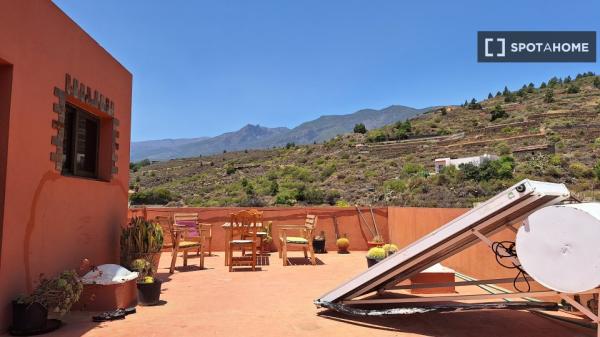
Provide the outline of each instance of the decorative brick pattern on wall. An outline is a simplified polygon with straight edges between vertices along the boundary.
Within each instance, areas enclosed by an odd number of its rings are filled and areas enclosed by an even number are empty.
[[[53,111],[57,114],[57,118],[52,120],[52,128],[57,130],[56,134],[51,137],[51,144],[56,146],[55,151],[50,153],[50,159],[55,165],[55,169],[60,172],[62,172],[64,158],[63,157],[64,128],[66,108],[66,92],[55,86],[54,91],[54,96],[57,97],[58,101],[57,103],[53,103]]]
[[[114,117],[114,102],[97,91],[92,89],[76,79],[72,78],[70,74],[65,74],[65,89],[63,90],[57,87],[54,88],[54,94],[57,98],[58,102],[53,104],[53,110],[57,115],[57,119],[52,120],[52,128],[57,130],[56,135],[51,137],[51,144],[56,146],[55,151],[50,153],[50,159],[55,165],[57,171],[62,172],[64,159],[63,150],[65,128],[66,101],[67,95],[74,98],[107,114],[111,117],[112,129],[111,160],[111,176],[118,173],[118,169],[117,165],[118,157],[119,144],[118,140],[120,135],[119,128],[119,120]]]

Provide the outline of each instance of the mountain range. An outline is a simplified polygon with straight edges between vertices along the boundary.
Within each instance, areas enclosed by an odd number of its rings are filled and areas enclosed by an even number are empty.
[[[249,124],[236,131],[222,134],[218,136],[180,139],[168,139],[131,142],[131,161],[135,162],[143,159],[158,160],[193,157],[221,153],[225,151],[238,151],[248,149],[262,149],[283,146],[288,143],[303,144],[326,141],[340,134],[351,132],[357,123],[364,123],[367,129],[377,128],[397,121],[409,119],[430,110],[431,108],[418,109],[399,105],[393,105],[380,110],[372,109],[363,109],[350,114],[340,115],[327,115],[301,124],[294,128],[280,127],[271,128],[258,125]]]

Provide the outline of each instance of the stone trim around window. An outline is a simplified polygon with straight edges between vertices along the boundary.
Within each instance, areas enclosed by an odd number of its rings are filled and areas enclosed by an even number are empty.
[[[55,146],[55,151],[50,153],[50,159],[54,164],[56,170],[60,173],[62,173],[63,164],[65,159],[63,153],[64,133],[67,96],[72,97],[86,104],[97,108],[101,111],[106,113],[111,117],[112,123],[112,134],[111,157],[112,159],[110,176],[112,176],[118,173],[118,169],[117,165],[118,157],[119,144],[118,140],[120,135],[119,129],[120,121],[114,117],[114,102],[108,98],[99,93],[95,89],[92,94],[91,88],[78,81],[77,79],[71,78],[70,74],[65,74],[65,89],[63,90],[57,87],[54,88],[53,94],[59,100],[53,104],[53,111],[57,114],[57,118],[52,120],[52,128],[56,130],[56,134],[51,137],[51,144]]]

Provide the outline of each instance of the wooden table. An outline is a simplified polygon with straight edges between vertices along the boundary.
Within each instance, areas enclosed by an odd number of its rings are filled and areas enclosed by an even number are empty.
[[[224,261],[225,266],[228,266],[229,254],[231,253],[229,250],[229,243],[232,239],[232,235],[233,229],[237,227],[236,225],[233,225],[229,222],[225,222],[222,226],[222,227],[225,231],[225,263]],[[263,228],[262,223],[257,223],[254,225],[258,228]]]

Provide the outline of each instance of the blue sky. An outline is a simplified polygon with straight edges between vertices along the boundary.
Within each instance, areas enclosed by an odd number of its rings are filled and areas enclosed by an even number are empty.
[[[600,1],[353,1],[349,0],[191,1],[106,0],[100,1],[56,0],[54,2],[134,74],[132,137],[134,141],[154,139],[211,136],[238,129],[249,123],[271,127],[282,126],[292,127],[321,115],[350,113],[363,108],[381,108],[395,104],[417,107],[461,103],[467,98],[481,98],[504,87],[517,88],[532,81],[536,84],[553,76],[566,76],[589,70],[599,73],[598,63],[488,64],[476,63],[476,34],[478,30],[600,30]]]

